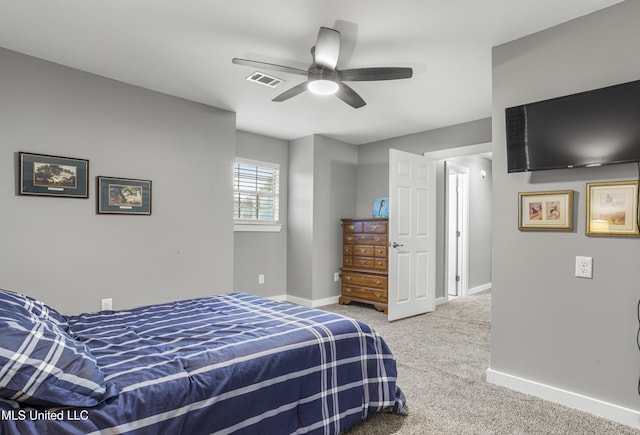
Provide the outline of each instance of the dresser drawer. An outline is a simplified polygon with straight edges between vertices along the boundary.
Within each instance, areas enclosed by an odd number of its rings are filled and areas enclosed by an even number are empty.
[[[369,257],[373,257],[375,251],[373,246],[354,245],[352,251],[355,256]]]
[[[363,274],[347,271],[343,273],[343,285],[347,285],[368,287],[385,290],[387,289],[387,276],[380,276]]]
[[[385,259],[378,258],[374,258],[372,263],[372,267],[377,270],[384,271],[388,270],[387,269],[387,260]]]
[[[349,257],[349,261],[344,262],[345,266],[350,266],[354,268],[367,269],[374,269],[382,271],[387,271],[387,260],[382,258],[368,257]]]
[[[356,237],[354,234],[350,233],[348,234],[344,234],[343,239],[343,243],[346,244],[352,244],[355,242],[356,238]]]
[[[383,258],[387,258],[387,246],[375,246],[374,249],[374,256],[377,257]]]
[[[368,234],[366,235],[356,235],[350,236],[352,239],[354,244],[370,245],[387,246],[387,235]]]
[[[362,233],[363,227],[363,222],[346,222],[345,224],[344,222],[343,230],[345,234],[354,233]]]
[[[381,290],[365,288],[357,286],[347,285],[342,285],[342,295],[353,298],[363,299],[371,301],[383,303],[387,303],[388,299],[386,290]]]
[[[363,232],[366,233],[374,233],[387,234],[387,223],[385,222],[363,222]]]
[[[353,267],[360,268],[369,269],[374,268],[374,258],[372,257],[354,257],[352,263]]]

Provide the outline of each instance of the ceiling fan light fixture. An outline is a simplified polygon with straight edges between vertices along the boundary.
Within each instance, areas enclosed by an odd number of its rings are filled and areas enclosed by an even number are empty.
[[[339,87],[338,83],[332,80],[322,79],[316,79],[314,80],[310,80],[307,85],[308,90],[314,94],[319,95],[330,95],[334,94],[338,91]]]

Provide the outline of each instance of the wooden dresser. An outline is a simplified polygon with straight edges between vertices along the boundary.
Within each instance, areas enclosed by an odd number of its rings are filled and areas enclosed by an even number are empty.
[[[348,304],[353,301],[371,304],[378,310],[387,313],[387,295],[388,283],[387,260],[388,238],[388,218],[373,218],[353,219],[342,219],[343,233],[343,259],[341,296],[339,300],[339,304]]]

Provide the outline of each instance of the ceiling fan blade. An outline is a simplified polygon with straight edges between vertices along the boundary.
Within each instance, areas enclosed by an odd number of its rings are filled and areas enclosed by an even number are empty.
[[[233,58],[232,63],[240,65],[273,70],[282,72],[295,74],[302,75],[306,75],[309,73],[305,70],[280,65],[257,61],[245,59],[237,58]]]
[[[359,68],[342,70],[338,72],[340,79],[344,81],[371,81],[390,80],[411,78],[413,73],[412,68],[402,67],[376,67],[372,68]]]
[[[340,52],[340,34],[337,30],[325,27],[320,27],[314,49],[312,49],[315,64],[323,68],[331,70],[335,70]]]
[[[340,87],[336,94],[337,97],[354,108],[358,108],[363,107],[366,103],[355,91],[344,83],[340,83]]]
[[[281,102],[289,99],[303,92],[307,89],[307,82],[305,81],[293,87],[279,95],[275,97],[272,101],[277,102]]]

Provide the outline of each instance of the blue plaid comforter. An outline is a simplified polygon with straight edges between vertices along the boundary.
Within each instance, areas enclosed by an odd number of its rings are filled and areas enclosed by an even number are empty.
[[[338,434],[375,412],[386,411],[405,413],[403,394],[396,385],[396,364],[385,342],[366,324],[331,313],[268,300],[241,293],[233,293],[214,297],[189,300],[122,311],[85,314],[66,318],[75,339],[85,344],[96,359],[107,383],[120,389],[117,395],[92,408],[28,408],[8,400],[0,400],[0,434],[87,434],[91,433],[180,434],[303,434]]]

